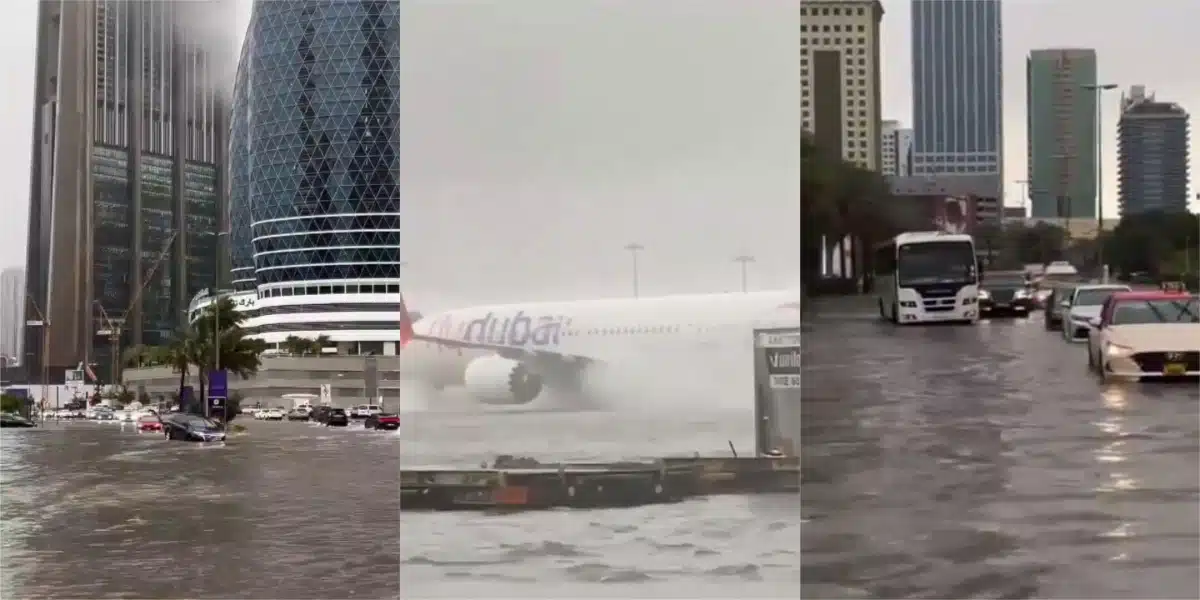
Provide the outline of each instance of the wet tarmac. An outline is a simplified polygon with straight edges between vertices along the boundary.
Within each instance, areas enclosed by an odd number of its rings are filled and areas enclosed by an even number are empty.
[[[1197,598],[1200,585],[1200,390],[1193,382],[1169,384],[1101,383],[1087,372],[1085,350],[1044,329],[1040,318],[983,322],[977,327],[892,328],[868,313],[827,313],[815,321],[806,336],[802,452],[806,478],[803,489],[803,597],[829,598]]]

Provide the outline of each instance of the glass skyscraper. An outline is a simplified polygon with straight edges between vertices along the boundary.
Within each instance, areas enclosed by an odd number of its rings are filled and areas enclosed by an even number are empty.
[[[1002,52],[1000,0],[912,0],[912,41],[914,132],[912,165],[913,175],[964,174],[1002,174]]]
[[[112,365],[110,331],[121,331],[120,347],[163,344],[179,325],[192,296],[216,283],[224,201],[227,106],[223,77],[232,75],[232,36],[223,40],[211,33],[234,19],[232,1],[160,2],[137,0],[96,0],[87,2],[39,2],[25,314],[25,351],[30,373],[37,379],[44,371],[57,381],[80,362],[95,363],[99,379],[109,381]]]
[[[398,291],[400,265],[399,198],[399,3],[394,0],[351,0],[335,1],[255,1],[235,87],[230,150],[233,278],[236,289],[258,289],[260,297]]]

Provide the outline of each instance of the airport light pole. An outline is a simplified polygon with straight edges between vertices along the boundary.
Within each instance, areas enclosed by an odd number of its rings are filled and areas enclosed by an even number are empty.
[[[1104,240],[1103,195],[1103,182],[1102,171],[1103,155],[1102,151],[1103,147],[1102,105],[1104,96],[1103,92],[1115,89],[1119,86],[1113,82],[1106,84],[1083,84],[1082,88],[1094,93],[1096,108],[1096,126],[1095,130],[1096,144],[1096,170],[1097,232],[1097,262],[1105,275],[1103,279],[1107,282],[1107,269],[1105,265],[1103,244]]]
[[[641,244],[634,242],[626,245],[624,249],[630,253],[632,257],[633,294],[635,298],[639,298],[639,272],[638,255],[645,248]]]
[[[741,279],[741,289],[742,293],[747,293],[748,289],[747,284],[747,274],[748,264],[756,261],[753,255],[740,255],[733,258],[734,261],[740,263]]]

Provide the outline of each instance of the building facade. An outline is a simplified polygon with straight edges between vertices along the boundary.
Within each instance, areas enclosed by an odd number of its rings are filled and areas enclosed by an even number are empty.
[[[881,168],[881,141],[880,28],[883,12],[880,2],[873,0],[801,0],[801,113],[803,130],[810,132],[816,144],[827,151],[839,151],[843,159],[876,172]]]
[[[1188,211],[1189,165],[1189,113],[1176,103],[1158,101],[1153,94],[1147,94],[1143,86],[1134,86],[1122,96],[1121,113],[1118,123],[1118,155],[1119,211],[1122,216],[1153,211]]]
[[[888,176],[907,176],[911,174],[912,129],[903,128],[899,121],[889,120],[882,123],[881,132],[881,174]]]
[[[100,0],[92,2],[39,2],[31,177],[26,314],[35,325],[25,327],[25,346],[31,373],[47,372],[56,378],[82,361],[109,364],[112,345],[104,332],[120,329],[122,346],[163,344],[179,324],[192,295],[214,283],[222,223],[226,109],[224,77],[231,75],[233,39],[213,35],[235,19],[233,1],[168,2]]]
[[[1002,58],[1001,4],[999,0],[912,0],[913,117],[914,139],[912,163],[913,175],[996,175],[997,188],[988,197],[1003,198]],[[999,217],[999,206],[980,205],[982,214]]]
[[[240,295],[250,292],[255,298],[254,334],[270,343],[282,342],[289,335],[312,338],[326,334],[337,346],[337,351],[394,354],[398,343],[400,258],[399,137],[399,2],[384,0],[353,0],[334,2],[300,0],[289,2],[255,1],[235,84],[230,147],[233,285]]]
[[[24,271],[19,268],[7,268],[0,271],[0,360],[5,360],[6,365],[24,362],[23,352],[24,344],[23,340],[25,295]]]
[[[1097,214],[1096,93],[1082,86],[1097,84],[1097,53],[1092,49],[1046,49],[1032,51],[1026,59],[1027,101],[1027,175],[1034,218],[1095,219]]]

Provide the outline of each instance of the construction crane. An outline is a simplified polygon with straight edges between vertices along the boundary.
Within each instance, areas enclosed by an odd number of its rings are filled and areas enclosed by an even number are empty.
[[[104,328],[96,331],[96,336],[108,336],[111,346],[111,367],[112,384],[117,385],[120,381],[120,344],[126,317],[138,303],[144,291],[152,279],[155,273],[166,257],[179,232],[173,232],[165,242],[161,251],[144,278],[141,285],[132,297],[121,318],[115,319],[110,316],[98,300],[94,301],[105,323]]]

